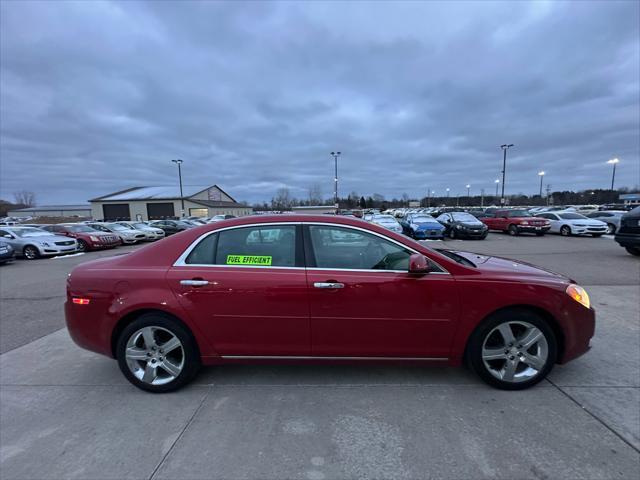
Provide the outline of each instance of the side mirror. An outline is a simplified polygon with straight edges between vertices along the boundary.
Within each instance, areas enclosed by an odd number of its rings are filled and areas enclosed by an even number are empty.
[[[416,253],[411,255],[409,261],[409,270],[408,268],[409,273],[420,274],[427,274],[430,270],[429,264],[427,259],[424,255]]]

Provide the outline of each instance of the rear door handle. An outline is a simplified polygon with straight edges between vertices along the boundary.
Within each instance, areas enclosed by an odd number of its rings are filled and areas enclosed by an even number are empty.
[[[344,288],[344,284],[343,283],[335,282],[315,282],[314,285],[315,288],[328,289],[340,289]]]
[[[192,279],[188,280],[180,280],[180,284],[184,286],[188,286],[199,287],[204,286],[209,284],[210,283],[206,280],[201,280]]]

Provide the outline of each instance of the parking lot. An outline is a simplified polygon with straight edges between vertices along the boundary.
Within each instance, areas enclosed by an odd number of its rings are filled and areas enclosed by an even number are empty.
[[[334,366],[232,365],[205,368],[193,384],[179,392],[156,396],[136,389],[125,380],[114,361],[75,347],[64,328],[63,307],[66,275],[75,265],[90,259],[125,253],[135,247],[34,261],[19,260],[0,268],[0,474],[1,479],[109,478],[117,479],[298,478],[313,480],[351,478],[586,478],[591,479],[636,478],[640,469],[640,262],[607,237],[518,236],[492,233],[483,241],[446,240],[427,243],[431,245],[520,259],[567,275],[586,288],[597,311],[597,326],[592,351],[565,366],[556,366],[549,378],[530,390],[510,392],[490,388],[465,369],[397,366]]]

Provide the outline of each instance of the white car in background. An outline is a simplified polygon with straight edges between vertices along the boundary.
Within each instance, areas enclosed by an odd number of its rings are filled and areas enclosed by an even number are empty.
[[[130,221],[115,222],[132,230],[136,230],[140,231],[145,234],[145,240],[149,241],[153,241],[161,239],[165,237],[165,233],[162,229],[150,226],[142,222]]]
[[[617,231],[620,226],[622,216],[628,212],[624,211],[608,210],[610,211],[599,211],[591,213],[586,215],[588,218],[602,221],[606,223],[608,228],[607,234],[613,234]]]
[[[146,236],[144,232],[113,222],[115,223],[94,223],[88,224],[91,228],[116,235],[121,239],[124,244],[134,244],[145,240]]]
[[[601,221],[588,218],[578,213],[571,211],[560,211],[558,212],[548,212],[537,214],[536,217],[540,217],[549,220],[551,227],[549,232],[558,233],[564,236],[588,234],[598,238],[608,232],[608,228],[607,224]]]
[[[402,227],[395,217],[391,215],[379,214],[375,214],[369,221],[396,233],[402,233],[403,231]]]

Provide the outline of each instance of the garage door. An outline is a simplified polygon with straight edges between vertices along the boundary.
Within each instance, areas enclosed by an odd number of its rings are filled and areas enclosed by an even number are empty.
[[[169,218],[175,216],[174,207],[174,203],[147,203],[147,212],[149,220],[155,220]]]
[[[130,213],[129,204],[103,204],[103,214],[104,220],[112,221],[119,220],[130,220]]]

